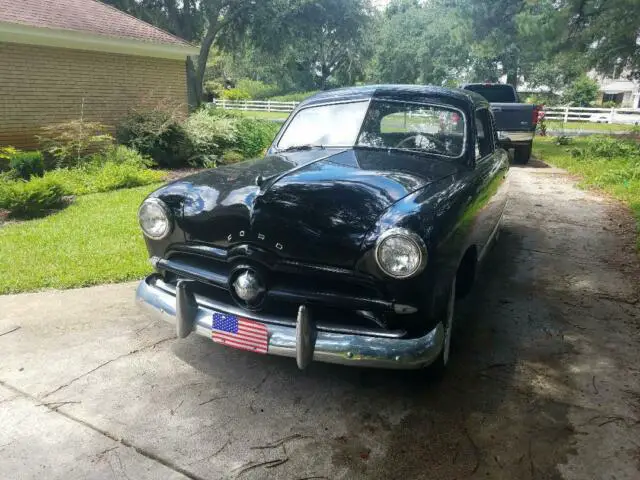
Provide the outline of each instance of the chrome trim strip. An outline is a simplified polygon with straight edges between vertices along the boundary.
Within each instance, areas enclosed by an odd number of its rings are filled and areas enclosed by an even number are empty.
[[[422,337],[411,339],[385,338],[351,334],[317,331],[311,358],[316,361],[366,367],[372,367],[396,369],[415,369],[425,367],[434,361],[442,350],[444,333],[440,322],[434,329]],[[136,295],[136,301],[140,306],[154,315],[172,324],[176,323],[176,297],[153,284],[154,277],[149,277],[139,283]],[[295,326],[285,326],[273,324],[266,324],[268,331],[268,354],[297,358],[300,348],[297,343]],[[198,308],[191,320],[192,330],[197,334],[207,338],[211,338],[211,310],[198,302]]]

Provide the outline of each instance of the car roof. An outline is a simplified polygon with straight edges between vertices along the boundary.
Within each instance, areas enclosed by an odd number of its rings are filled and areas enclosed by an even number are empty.
[[[489,102],[479,94],[466,90],[427,85],[391,85],[372,85],[342,88],[320,92],[302,102],[299,107],[303,108],[312,105],[336,102],[364,100],[375,98],[414,101],[418,102],[428,100],[446,104],[452,104],[457,107],[466,110],[473,110],[479,107],[489,107]]]

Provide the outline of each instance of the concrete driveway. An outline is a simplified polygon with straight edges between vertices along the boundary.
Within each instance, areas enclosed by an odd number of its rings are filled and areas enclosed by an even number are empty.
[[[428,383],[420,372],[385,372],[315,364],[306,372],[298,372],[294,361],[231,350],[196,337],[175,341],[172,326],[150,322],[133,304],[134,284],[0,297],[0,478],[23,479],[222,479],[361,479],[640,479],[640,309],[638,303],[638,261],[633,249],[633,222],[615,203],[577,189],[565,173],[534,162],[534,166],[512,169],[512,199],[500,241],[490,255],[472,297],[456,312],[459,329],[451,372],[441,384]]]

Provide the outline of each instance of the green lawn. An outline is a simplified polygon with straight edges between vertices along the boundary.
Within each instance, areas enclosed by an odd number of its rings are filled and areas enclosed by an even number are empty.
[[[275,112],[243,110],[229,110],[242,115],[251,118],[269,120],[280,120],[284,122],[288,117],[290,113],[284,112]]]
[[[634,127],[634,125],[624,124],[612,124],[584,122],[569,122],[565,123],[555,120],[546,120],[547,130],[586,130],[601,131],[605,133],[613,131],[616,132],[622,131],[627,132],[631,131]]]
[[[137,221],[137,210],[144,197],[159,185],[146,186],[78,197],[71,206],[50,216],[40,219],[8,224],[0,228],[0,294],[37,290],[47,288],[67,288],[130,280],[142,277],[151,270],[143,240]]]
[[[538,137],[534,143],[534,155],[548,163],[565,169],[582,177],[581,186],[598,189],[607,193],[628,205],[636,217],[638,233],[637,246],[640,252],[640,161],[627,157],[601,158],[592,155],[585,157],[581,157],[570,154],[572,150],[584,148],[590,142],[589,138],[573,138],[568,146],[556,146],[554,137]]]

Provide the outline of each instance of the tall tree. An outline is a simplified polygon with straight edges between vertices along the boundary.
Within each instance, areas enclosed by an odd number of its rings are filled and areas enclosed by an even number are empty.
[[[636,0],[565,0],[566,8],[570,17],[568,42],[574,46],[578,46],[588,57],[591,65],[603,74],[615,76],[625,73],[640,79],[640,2]]]
[[[368,73],[373,81],[396,83],[425,83],[443,85],[451,83],[457,83],[469,67],[470,26],[458,13],[455,9],[442,5],[424,4],[415,0],[396,0],[391,3],[379,20],[375,38],[376,52]]]
[[[317,0],[304,3],[296,9],[293,28],[294,40],[289,49],[290,56],[298,65],[305,66],[317,80],[318,87],[326,89],[329,79],[341,73],[351,77],[364,62],[365,38],[372,16],[369,0]]]
[[[518,41],[518,16],[523,10],[525,6],[525,0],[494,0],[489,2],[485,0],[444,0],[445,4],[455,7],[463,16],[471,20],[472,49],[474,70],[479,80],[487,80],[496,81],[503,72],[507,75],[507,82],[515,86],[518,82],[520,61],[522,46]]]
[[[102,0],[102,1],[153,25],[168,31],[188,41],[199,41],[204,25],[204,20],[201,9],[201,2],[197,0]]]

